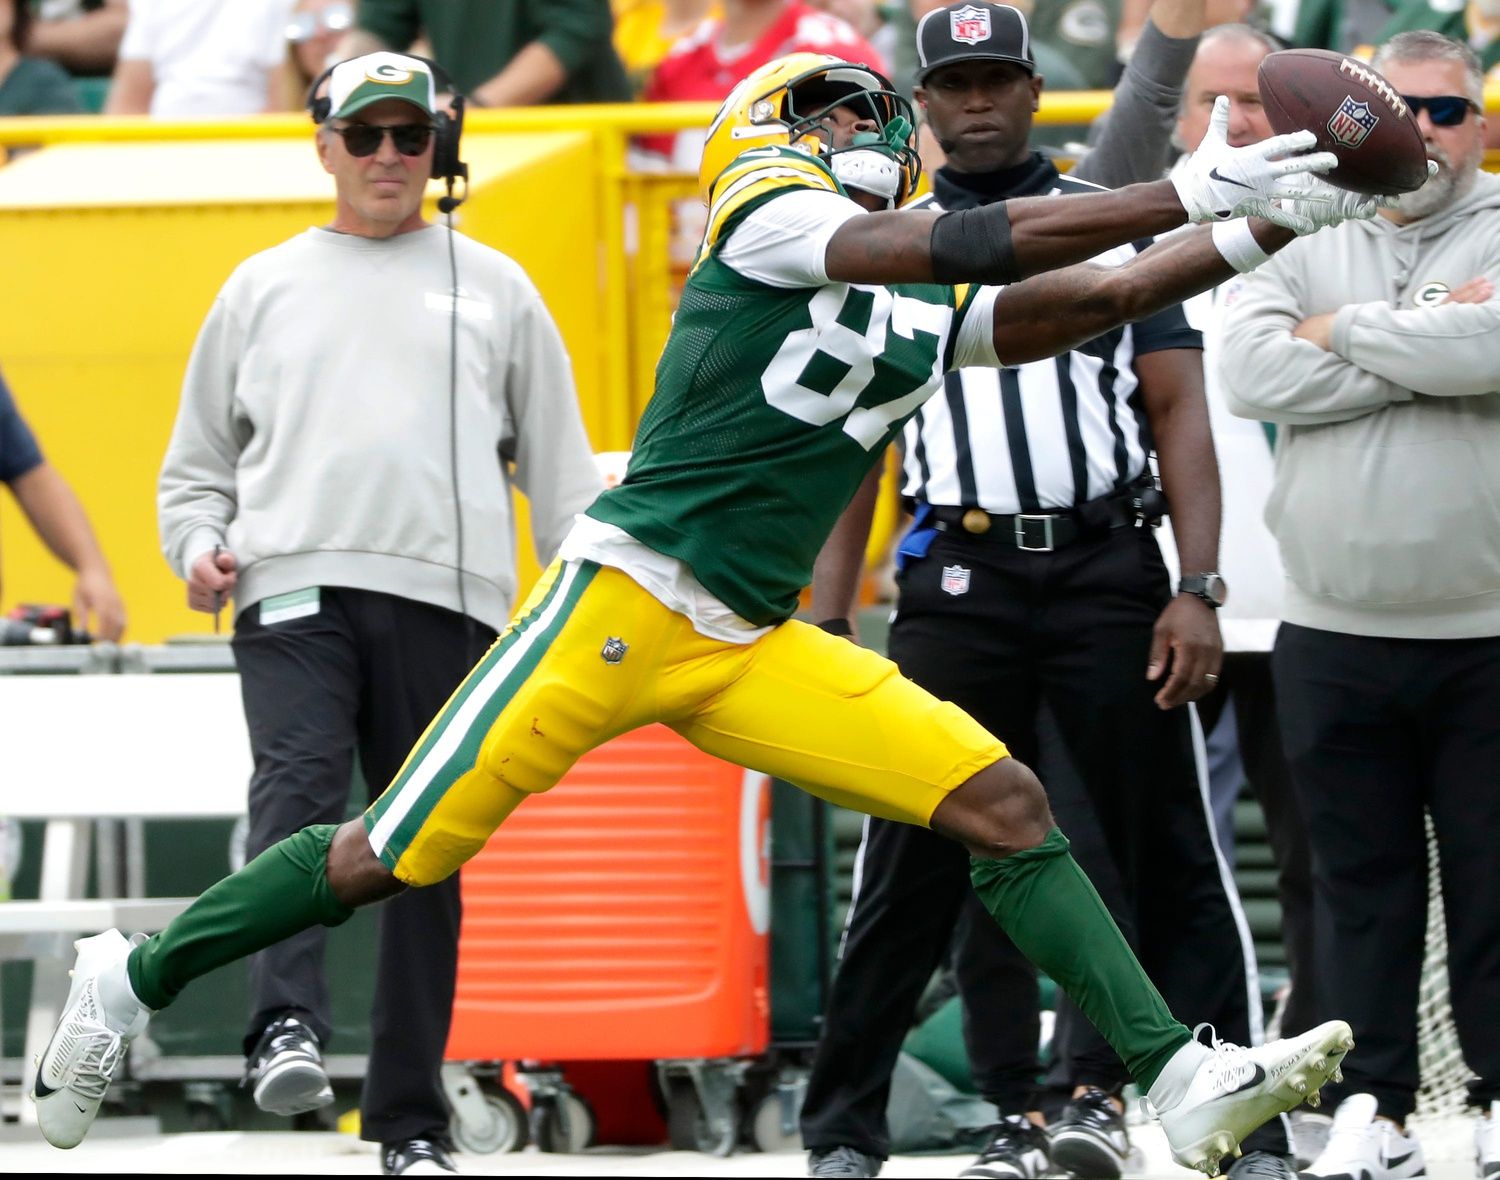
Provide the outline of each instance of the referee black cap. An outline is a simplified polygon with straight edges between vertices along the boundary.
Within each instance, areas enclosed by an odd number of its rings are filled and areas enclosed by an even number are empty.
[[[1034,76],[1035,63],[1031,47],[1029,26],[1023,13],[1012,6],[964,0],[964,2],[933,10],[923,17],[917,26],[918,84],[924,84],[935,70],[957,62],[977,60],[1007,61],[1020,65]]]

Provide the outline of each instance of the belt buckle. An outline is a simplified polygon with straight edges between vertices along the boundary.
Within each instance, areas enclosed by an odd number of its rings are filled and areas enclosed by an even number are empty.
[[[1053,532],[1054,516],[1049,514],[1039,515],[1017,514],[1014,518],[1014,531],[1015,543],[1018,549],[1029,552],[1052,552],[1055,548]],[[1042,542],[1038,544],[1028,544],[1028,524],[1039,523],[1042,527]]]

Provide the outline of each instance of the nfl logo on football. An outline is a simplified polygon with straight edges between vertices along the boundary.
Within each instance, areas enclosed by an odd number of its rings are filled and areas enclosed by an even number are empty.
[[[992,34],[989,10],[967,5],[950,13],[950,26],[952,39],[957,42],[971,45],[990,39]]]
[[[960,596],[969,590],[971,572],[968,568],[958,565],[942,567],[940,585],[941,590],[953,596]]]
[[[1373,113],[1368,103],[1356,100],[1351,96],[1345,96],[1328,124],[1328,130],[1336,141],[1349,148],[1357,148],[1379,122],[1379,117]]]

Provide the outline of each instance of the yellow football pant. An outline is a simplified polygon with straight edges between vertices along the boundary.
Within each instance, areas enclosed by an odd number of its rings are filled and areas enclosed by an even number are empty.
[[[810,625],[790,620],[748,645],[708,639],[625,574],[590,562],[558,563],[549,568],[524,606],[419,740],[396,779],[365,815],[373,849],[401,880],[417,886],[440,881],[461,867],[528,794],[550,789],[583,753],[619,734],[652,722],[663,722],[701,749],[727,761],[786,779],[831,802],[870,814],[925,826],[946,793],[1007,753],[1004,746],[958,707],[938,700],[902,676],[892,662]]]

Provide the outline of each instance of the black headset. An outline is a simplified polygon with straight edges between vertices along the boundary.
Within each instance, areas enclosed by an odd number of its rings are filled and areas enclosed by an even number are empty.
[[[447,195],[438,201],[440,213],[449,214],[466,198],[469,172],[467,164],[458,157],[466,102],[463,95],[457,93],[449,76],[435,61],[415,55],[403,54],[428,66],[437,86],[452,95],[452,114],[442,110],[434,111],[435,127],[431,178],[447,181]],[[340,63],[335,63],[316,78],[310,86],[307,95],[306,108],[315,124],[322,125],[331,116],[331,99],[318,95],[318,90]],[[458,179],[464,180],[464,195],[454,197],[454,185]]]

